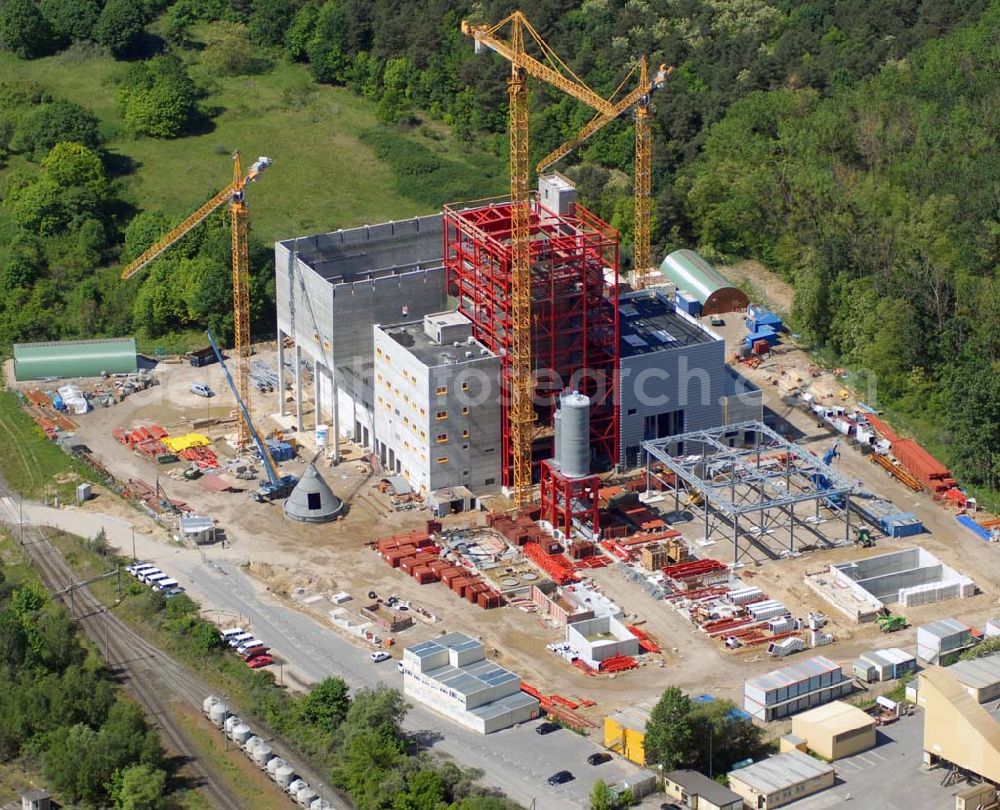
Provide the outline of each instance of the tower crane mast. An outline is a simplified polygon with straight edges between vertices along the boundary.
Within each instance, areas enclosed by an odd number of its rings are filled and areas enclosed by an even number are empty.
[[[651,234],[652,186],[652,142],[650,97],[657,90],[662,88],[673,68],[661,64],[651,82],[648,77],[647,59],[644,55],[611,97],[618,93],[632,75],[639,71],[638,85],[624,97],[607,108],[597,107],[598,113],[574,136],[540,160],[536,170],[541,172],[570,153],[609,122],[634,109],[635,144],[634,211],[634,285],[638,290],[647,287],[652,269]]]
[[[239,151],[233,154],[233,178],[231,182],[157,242],[122,269],[121,278],[127,280],[160,256],[224,204],[228,203],[231,227],[233,294],[233,307],[236,365],[236,388],[246,407],[238,423],[238,446],[242,448],[252,439],[253,429],[249,422],[250,391],[248,366],[250,349],[248,214],[244,197],[246,185],[257,180],[271,162],[269,158],[260,156],[244,176]]]
[[[530,236],[530,182],[528,117],[529,99],[528,76],[541,80],[603,113],[611,114],[613,106],[583,82],[553,51],[520,11],[515,11],[495,25],[475,25],[463,20],[461,31],[475,40],[477,51],[484,47],[494,51],[510,62],[511,72],[508,82],[510,157],[511,236],[511,276],[510,299],[511,316],[510,403],[508,411],[513,461],[512,494],[515,505],[520,506],[530,502],[532,491],[532,437],[535,415],[533,403],[534,387],[532,368]],[[539,60],[525,50],[526,37],[533,41],[546,61]],[[501,32],[509,26],[508,39]]]

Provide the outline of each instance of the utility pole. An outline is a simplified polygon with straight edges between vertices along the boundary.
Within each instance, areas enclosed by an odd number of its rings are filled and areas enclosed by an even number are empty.
[[[134,524],[131,524],[132,545],[133,559],[133,563],[137,561],[135,541],[135,529]]]
[[[105,622],[104,620],[105,638],[105,659],[110,665],[109,644],[109,610],[107,606],[104,607],[104,614]]]
[[[23,493],[19,497],[19,541],[22,546],[24,545],[24,529],[23,506]]]

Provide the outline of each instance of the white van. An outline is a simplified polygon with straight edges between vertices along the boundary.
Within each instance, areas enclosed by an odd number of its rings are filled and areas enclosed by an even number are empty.
[[[168,575],[162,572],[147,575],[143,582],[151,587],[156,587],[159,582],[169,579]]]
[[[160,569],[154,567],[141,572],[137,575],[140,582],[148,584],[150,581],[150,577],[154,577],[160,575],[161,577],[166,576]]]
[[[177,580],[169,577],[167,577],[156,582],[155,583],[155,588],[160,591],[165,591],[177,586],[179,584]]]
[[[253,634],[244,632],[233,636],[228,639],[227,642],[231,647],[237,647],[244,643],[253,639]]]
[[[137,578],[141,578],[145,573],[152,571],[159,570],[155,565],[149,564],[142,564],[133,568],[130,573]]]
[[[194,382],[190,386],[190,391],[199,396],[207,398],[214,396],[213,392],[206,384]]]
[[[243,642],[236,647],[237,654],[243,655],[250,650],[266,646],[263,641],[255,638],[251,638]]]
[[[245,635],[246,633],[245,629],[240,627],[233,627],[235,628],[230,628],[220,631],[220,635],[223,641],[227,643],[236,636]]]

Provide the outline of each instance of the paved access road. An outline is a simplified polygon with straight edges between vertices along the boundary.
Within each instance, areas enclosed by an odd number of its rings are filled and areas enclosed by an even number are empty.
[[[353,687],[373,686],[380,683],[402,689],[402,678],[391,661],[377,665],[368,661],[368,653],[310,616],[286,606],[261,591],[239,567],[181,547],[172,548],[137,533],[138,556],[153,562],[175,578],[206,608],[220,610],[244,617],[255,633],[279,654],[305,681],[314,682],[331,675],[341,676]],[[597,778],[611,784],[640,769],[620,758],[596,767],[586,764],[587,755],[604,750],[593,741],[565,729],[543,736],[534,733],[534,723],[484,736],[469,731],[415,704],[405,720],[408,730],[422,733],[432,750],[465,766],[483,770],[483,784],[502,788],[512,799],[537,810],[557,810],[588,807],[588,795]],[[104,528],[110,543],[126,554],[131,554],[131,526],[120,519],[69,509],[56,510],[24,504],[24,520],[63,527],[80,535],[92,536]],[[546,779],[563,768],[572,772],[577,779],[559,787],[547,786]]]

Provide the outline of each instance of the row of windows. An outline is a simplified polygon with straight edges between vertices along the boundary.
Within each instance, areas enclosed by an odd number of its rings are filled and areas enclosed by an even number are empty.
[[[447,395],[448,391],[447,386],[438,386],[436,389],[436,396],[443,396]],[[461,384],[461,391],[469,391],[469,383],[466,381]],[[413,382],[416,382],[415,378]]]

